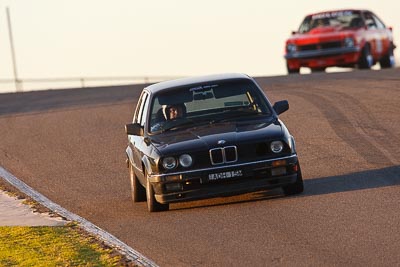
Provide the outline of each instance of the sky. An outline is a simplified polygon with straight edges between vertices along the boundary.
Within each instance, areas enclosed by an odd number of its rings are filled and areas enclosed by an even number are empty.
[[[342,0],[328,1],[294,0],[267,1],[263,0],[204,0],[200,1],[184,0],[112,0],[37,0],[33,1],[19,0],[0,0],[0,80],[14,78],[7,22],[6,6],[10,11],[18,75],[20,79],[64,78],[77,77],[150,77],[154,76],[179,77],[231,72],[240,72],[255,76],[264,76],[287,75],[284,56],[284,45],[291,32],[297,29],[305,16],[310,13],[327,10],[352,8],[369,9],[378,15],[387,26],[392,26],[396,45],[400,47],[400,0]],[[34,84],[24,83],[24,90],[40,86],[52,89],[56,84]],[[15,90],[14,84],[0,83],[0,91]],[[400,48],[394,51],[399,66],[400,64]]]

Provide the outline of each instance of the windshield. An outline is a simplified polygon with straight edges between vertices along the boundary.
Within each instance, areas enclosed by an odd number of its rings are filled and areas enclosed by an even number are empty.
[[[300,26],[299,33],[306,33],[316,28],[327,27],[355,28],[364,26],[364,24],[359,11],[336,11],[332,12],[328,12],[320,13],[309,16],[306,17]]]
[[[218,82],[214,83],[202,84],[163,91],[153,97],[151,108],[151,116],[149,116],[149,131],[153,133],[196,126],[203,124],[210,124],[219,122],[241,120],[254,118],[260,116],[271,116],[272,114],[270,109],[263,94],[253,82],[246,80],[241,81]]]

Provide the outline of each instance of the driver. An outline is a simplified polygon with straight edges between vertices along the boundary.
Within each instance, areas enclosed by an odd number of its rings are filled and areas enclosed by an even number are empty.
[[[180,118],[181,118],[185,115],[186,107],[183,105],[185,104],[173,104],[175,105],[170,105],[165,107],[164,110],[164,115],[167,121],[168,120],[174,120]]]
[[[155,124],[151,126],[151,130],[152,132],[162,130],[163,126],[166,121],[170,121],[182,118],[186,115],[186,106],[183,104],[174,104],[172,105],[166,105],[162,107],[162,120],[159,121]]]

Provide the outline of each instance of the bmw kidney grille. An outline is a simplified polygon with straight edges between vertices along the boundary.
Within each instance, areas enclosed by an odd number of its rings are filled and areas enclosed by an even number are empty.
[[[235,146],[228,146],[226,147],[210,149],[209,152],[212,165],[217,165],[225,163],[229,163],[236,162],[238,158],[237,151],[237,147]]]

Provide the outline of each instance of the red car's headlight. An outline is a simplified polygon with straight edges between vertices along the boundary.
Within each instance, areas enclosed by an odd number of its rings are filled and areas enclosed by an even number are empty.
[[[346,37],[344,40],[344,47],[354,47],[355,45],[354,39],[350,37]]]
[[[288,53],[293,53],[297,51],[297,46],[294,44],[287,44],[287,47],[286,48]]]

